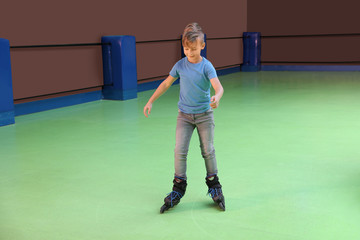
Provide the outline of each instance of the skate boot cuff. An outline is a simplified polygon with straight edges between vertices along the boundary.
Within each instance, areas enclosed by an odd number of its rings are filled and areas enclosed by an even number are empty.
[[[187,184],[186,180],[185,180],[178,178],[174,178],[172,192],[168,194],[168,195],[164,200],[166,206],[172,207],[176,205],[180,202],[180,200],[185,194]]]
[[[179,182],[178,183],[179,179],[175,178],[173,181],[173,188],[172,190],[176,192],[178,192],[183,196],[185,193],[187,185],[187,181],[186,180],[182,180]]]
[[[219,179],[217,175],[213,175],[211,176],[209,177],[209,175],[206,179],[206,183],[209,188],[220,188],[222,187],[219,181]],[[208,180],[210,179],[208,178],[213,178],[213,180]]]

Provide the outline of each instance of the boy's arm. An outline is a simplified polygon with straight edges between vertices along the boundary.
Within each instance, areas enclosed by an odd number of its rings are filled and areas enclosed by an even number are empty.
[[[176,79],[170,75],[158,86],[158,87],[145,106],[143,111],[145,116],[148,117],[148,116],[151,112],[152,105],[154,101],[158,99],[162,94],[166,92]]]
[[[210,79],[211,84],[215,91],[215,95],[211,97],[211,101],[210,106],[214,109],[218,107],[221,98],[222,98],[224,91],[224,90],[218,78],[219,77],[215,77],[215,78]]]

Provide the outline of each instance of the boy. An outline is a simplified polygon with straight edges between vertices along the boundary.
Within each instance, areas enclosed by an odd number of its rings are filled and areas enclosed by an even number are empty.
[[[187,184],[186,171],[186,164],[189,145],[192,134],[195,128],[197,129],[200,141],[201,152],[205,162],[207,172],[206,183],[209,188],[208,193],[221,209],[225,211],[225,202],[217,174],[218,173],[214,147],[213,148],[214,125],[213,109],[217,108],[224,91],[213,66],[209,61],[200,55],[201,50],[205,48],[204,35],[200,26],[196,23],[191,23],[185,27],[182,40],[184,52],[186,57],[177,62],[172,69],[168,77],[161,83],[144,108],[144,114],[147,118],[151,111],[153,102],[166,92],[176,79],[180,77],[180,96],[178,104],[179,112],[177,119],[175,154],[175,176],[173,182],[173,190],[164,200],[165,204],[161,208],[161,213],[178,204],[185,193]],[[210,85],[215,89],[215,95],[210,98]]]

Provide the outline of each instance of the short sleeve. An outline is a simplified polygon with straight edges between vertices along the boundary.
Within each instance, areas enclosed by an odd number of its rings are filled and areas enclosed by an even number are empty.
[[[205,72],[206,76],[209,80],[217,77],[217,74],[215,69],[211,63],[212,62],[208,62],[205,67]]]
[[[169,74],[174,78],[179,78],[178,67],[178,63],[176,63],[171,70]]]

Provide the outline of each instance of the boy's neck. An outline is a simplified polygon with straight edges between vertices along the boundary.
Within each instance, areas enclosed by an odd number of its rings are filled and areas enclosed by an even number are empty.
[[[191,63],[195,64],[200,63],[203,59],[203,58],[201,55],[199,58],[192,61],[189,60],[189,58],[186,59]]]

